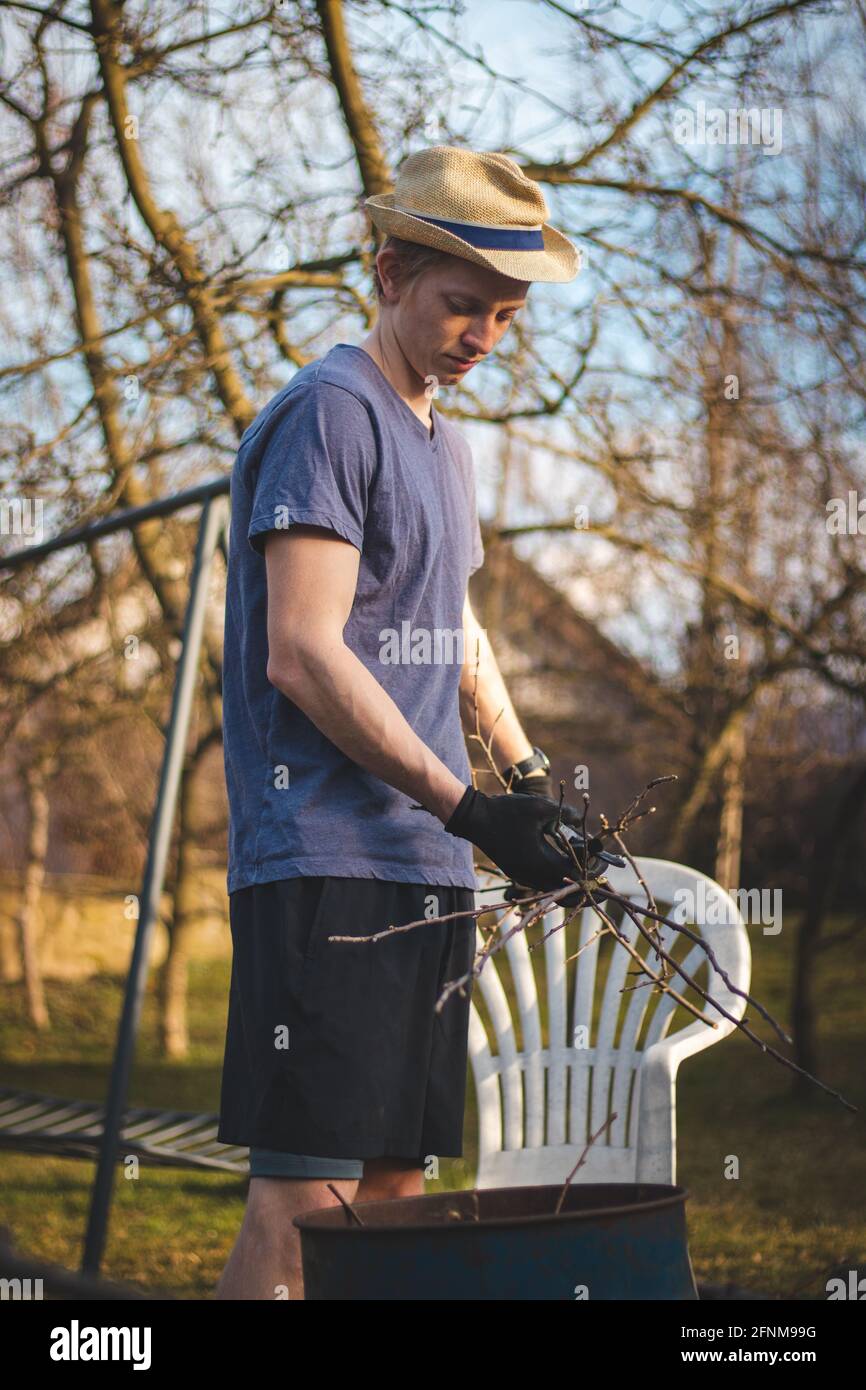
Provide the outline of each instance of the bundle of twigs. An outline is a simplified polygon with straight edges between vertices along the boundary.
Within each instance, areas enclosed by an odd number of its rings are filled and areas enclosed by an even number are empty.
[[[602,925],[580,950],[608,932],[630,953],[643,980],[624,987],[624,991],[647,985],[667,994],[709,1028],[719,1025],[693,1004],[672,982],[676,975],[710,1006],[731,1022],[762,1051],[792,1071],[804,1076],[856,1114],[858,1107],[756,1035],[746,1017],[737,1019],[663,947],[659,927],[664,924],[703,949],[713,969],[733,993],[740,995],[769,1024],[783,1043],[791,1044],[791,1038],[760,1001],[734,984],[701,933],[662,914],[622,836],[640,818],[655,811],[655,806],[640,809],[648,793],[659,784],[676,780],[673,775],[653,778],[634,799],[612,826],[602,814],[600,828],[593,837],[586,834],[589,794],[583,793],[582,841],[557,820],[552,834],[564,854],[572,861],[573,873],[563,875],[564,887],[551,891],[519,890],[514,884],[501,901],[462,911],[389,926],[367,937],[332,935],[331,942],[374,945],[397,934],[461,918],[476,918],[505,909],[503,919],[490,932],[469,973],[445,983],[435,1007],[439,1013],[454,992],[464,994],[471,981],[479,976],[485,965],[517,932],[524,932],[561,904],[569,910],[535,945],[539,945],[552,933],[564,929],[579,911],[591,909]],[[593,852],[608,839],[632,868],[647,897],[645,907],[616,892],[592,864]],[[619,905],[649,944],[648,956],[654,955],[658,969],[643,958],[609,913],[611,904]],[[503,931],[501,925],[516,913],[516,920]],[[564,783],[560,783],[559,808],[563,805]]]
[[[858,1107],[754,1034],[746,1018],[736,1019],[663,948],[659,928],[664,924],[702,948],[717,975],[764,1018],[783,1042],[790,1045],[793,1040],[763,1005],[747,992],[735,986],[700,933],[662,914],[622,837],[640,819],[655,812],[656,806],[642,806],[649,792],[658,785],[678,780],[674,774],[653,778],[612,825],[600,814],[601,827],[593,837],[586,834],[590,795],[584,791],[580,837],[561,821],[565,783],[560,782],[559,809],[551,840],[571,861],[574,873],[562,875],[566,886],[553,891],[534,891],[511,884],[502,901],[476,908],[389,927],[366,938],[333,935],[329,941],[372,945],[399,933],[463,917],[475,917],[505,909],[504,922],[517,910],[517,921],[502,933],[498,922],[467,974],[445,984],[435,1007],[439,1013],[455,990],[463,995],[469,982],[479,976],[488,960],[518,932],[523,932],[561,904],[571,910],[541,938],[565,928],[578,912],[590,908],[602,925],[580,950],[608,932],[617,939],[633,958],[642,981],[625,987],[623,992],[648,985],[668,995],[708,1027],[717,1028],[718,1024],[695,1006],[670,982],[675,973],[718,1013],[730,1021],[763,1052],[797,1074],[802,1075],[856,1113]],[[609,839],[632,868],[646,896],[648,905],[639,907],[628,898],[614,891],[604,876],[596,854]],[[502,710],[496,717],[486,740],[481,733],[477,690],[481,651],[477,645],[473,693],[475,731],[468,737],[482,748],[489,769],[507,794],[512,789],[497,766],[492,749],[494,731]],[[619,904],[648,943],[659,966],[656,970],[642,957],[610,915],[610,904]],[[494,865],[492,872],[509,882]]]

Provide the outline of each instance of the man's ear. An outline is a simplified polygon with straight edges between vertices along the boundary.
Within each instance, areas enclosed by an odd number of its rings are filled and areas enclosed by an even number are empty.
[[[386,300],[394,303],[399,297],[399,281],[395,274],[399,262],[399,258],[395,249],[389,246],[383,246],[376,257],[376,265],[380,280]]]

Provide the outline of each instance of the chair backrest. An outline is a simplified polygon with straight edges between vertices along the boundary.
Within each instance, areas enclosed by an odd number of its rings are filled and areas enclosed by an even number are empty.
[[[670,985],[719,1025],[714,1029],[682,1009],[683,1025],[668,1037],[678,1003],[636,974],[637,962],[590,909],[584,909],[565,929],[557,930],[568,914],[556,907],[530,930],[530,942],[545,942],[531,951],[525,930],[515,933],[485,964],[473,986],[468,1043],[479,1113],[478,1187],[564,1182],[589,1140],[613,1113],[617,1118],[593,1143],[574,1181],[675,1181],[674,1077],[681,1058],[719,1040],[735,1027],[675,973]],[[734,898],[705,874],[670,861],[636,857],[635,863],[661,913],[693,929],[708,945],[733,986],[746,990],[750,979],[750,951],[744,923]],[[659,945],[734,1018],[742,1017],[746,1004],[710,963],[702,947],[668,925],[659,927]],[[605,906],[623,935],[658,974],[660,963],[625,909]],[[631,866],[608,871],[609,884],[638,907],[647,906],[647,895]],[[478,907],[501,901],[501,892],[482,891],[494,878],[479,875]],[[519,917],[509,906],[496,912],[501,938]],[[543,951],[543,965],[537,982],[533,963]],[[481,951],[486,943],[479,927],[476,944]]]

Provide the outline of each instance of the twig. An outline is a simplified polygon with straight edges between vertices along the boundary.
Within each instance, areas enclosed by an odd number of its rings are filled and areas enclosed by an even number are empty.
[[[626,846],[620,834],[614,833],[613,838],[622,855],[627,859],[647,897],[648,905],[657,911],[657,905],[653,896],[635,860]]]
[[[477,690],[480,662],[480,638],[476,638],[476,656],[473,686],[473,699],[475,718],[475,732],[469,735],[470,739],[480,743],[487,759],[490,769],[506,792],[510,792],[513,778],[509,778],[507,783],[497,767],[492,750],[493,733],[498,720],[504,712],[504,707],[499,712],[494,719],[487,742],[481,735],[479,710],[477,696]]]
[[[554,1214],[559,1215],[569,1187],[576,1173],[584,1162],[590,1147],[595,1141],[613,1122],[618,1117],[615,1112],[604,1122],[595,1135],[591,1136],[577,1162],[566,1179],[556,1205]]]
[[[768,1011],[748,992],[741,989],[732,982],[729,975],[720,965],[711,947],[702,937],[683,924],[674,922],[655,910],[647,907],[636,908],[630,900],[612,892],[608,899],[620,903],[629,911],[639,911],[642,916],[649,916],[681,933],[704,950],[715,970],[727,984],[730,990],[750,1003],[774,1029],[782,1040],[790,1045],[793,1041]]]
[[[417,919],[409,923],[397,925],[392,924],[378,932],[369,936],[331,935],[327,937],[328,942],[348,943],[359,945],[376,943],[388,937],[421,927],[425,927],[459,918],[477,916],[501,909],[511,908],[514,904],[506,899],[501,902],[492,904],[486,904],[481,908],[464,909],[428,918]],[[537,892],[530,898],[516,900],[519,902],[534,903],[538,896]]]
[[[435,1006],[435,1013],[440,1013],[451,994],[457,991],[463,996],[465,985],[478,976],[489,958],[505,947],[512,936],[531,925],[548,910],[543,901],[539,908],[520,916],[518,921],[498,942],[487,944],[468,973],[455,980],[446,983]]]
[[[343,1206],[349,1216],[356,1222],[359,1227],[364,1227],[365,1224],[353,1207],[334,1185],[330,1181],[327,1185],[328,1190],[332,1192]]]
[[[718,1028],[718,1023],[700,1011],[668,983],[675,971],[714,1009],[760,1048],[796,1074],[806,1077],[856,1114],[858,1109],[837,1092],[763,1042],[748,1026],[746,1019],[736,1019],[687,973],[662,946],[659,927],[646,924],[636,914],[681,933],[701,948],[729,990],[751,1004],[785,1043],[791,1045],[791,1038],[767,1010],[751,994],[735,985],[721,967],[712,949],[703,937],[660,913],[647,884],[622,839],[622,832],[657,809],[653,806],[638,810],[652,788],[679,779],[673,774],[652,778],[630,803],[612,826],[601,813],[602,827],[594,839],[611,838],[629,862],[647,898],[647,907],[641,907],[611,889],[602,875],[590,884],[588,866],[590,837],[585,833],[590,795],[583,793],[581,864],[570,837],[563,832],[561,823],[565,783],[561,781],[557,816],[549,842],[573,862],[577,872],[576,880],[563,873],[564,886],[556,890],[535,891],[520,899],[448,916],[476,915],[501,908],[526,907],[526,911],[504,937],[494,943],[493,933],[470,971],[457,979],[446,983],[435,1006],[437,1014],[454,991],[464,994],[464,986],[478,976],[489,958],[506,944],[516,932],[525,929],[558,905],[560,899],[572,896],[576,889],[582,894],[568,918],[569,922],[581,907],[591,909],[605,924],[591,941],[609,930],[634,958],[645,980],[622,988],[625,993],[650,984],[668,994],[708,1027]],[[606,904],[618,903],[633,921],[660,963],[661,973],[654,972],[593,897],[592,886],[597,892],[604,887]],[[491,767],[501,784],[506,785],[492,755],[492,734],[486,743],[481,735],[477,695],[478,667],[481,659],[478,643],[473,697],[475,710],[476,739],[482,745]],[[329,940],[378,940],[396,931],[410,930],[445,917],[393,927],[371,938],[333,937]],[[543,940],[567,924],[560,923],[543,936]]]
[[[598,904],[592,901],[592,909],[601,916],[611,931],[636,961],[641,969],[651,980],[657,984],[663,993],[667,993],[697,1018],[708,1026],[717,1029],[719,1024],[709,1019],[676,990],[669,985],[663,976],[655,974],[644,960]],[[695,984],[683,971],[679,970],[688,983]]]
[[[726,1011],[720,1004],[693,982],[676,962],[672,962],[675,968],[715,1009],[732,1022],[763,1051],[797,1074],[805,1076],[820,1088],[840,1101],[846,1108],[854,1113],[858,1113],[858,1107],[849,1102],[839,1093],[777,1051],[761,1039],[748,1027],[745,1019],[737,1019]],[[651,940],[648,934],[634,916],[634,905],[623,900],[624,905],[641,931]],[[703,1015],[698,1015],[706,1024],[711,1022]],[[635,910],[643,913],[646,909],[639,908]],[[676,928],[677,924],[668,923]],[[601,911],[596,906],[595,911]],[[671,992],[676,998],[675,991]]]

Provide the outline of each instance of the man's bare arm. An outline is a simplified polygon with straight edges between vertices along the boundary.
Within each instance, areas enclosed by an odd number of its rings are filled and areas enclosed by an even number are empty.
[[[297,525],[284,532],[268,532],[265,550],[268,597],[268,680],[299,707],[324,735],[353,761],[411,797],[446,823],[465,790],[465,786],[414,732],[395,703],[342,639],[355,595],[360,558],[359,550],[324,528]]]
[[[464,661],[460,683],[460,708],[463,727],[467,734],[476,732],[474,695],[477,651],[480,657],[478,661],[477,700],[481,736],[487,741],[493,728],[492,752],[499,771],[530,756],[533,750],[515,711],[485,631],[478,625],[467,594],[463,612],[464,644]],[[479,786],[491,795],[503,790],[490,773],[485,775]],[[472,762],[481,769],[486,765],[480,748],[476,745]],[[502,716],[495,719],[501,709]]]

